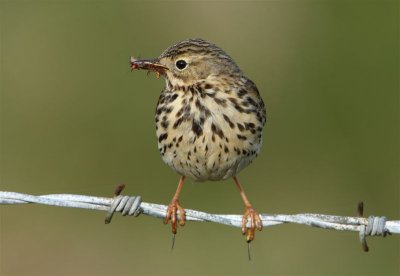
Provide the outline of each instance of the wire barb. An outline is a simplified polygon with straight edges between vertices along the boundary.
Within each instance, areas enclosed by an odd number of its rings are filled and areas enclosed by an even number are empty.
[[[391,234],[389,230],[387,229],[386,228],[386,217],[382,216],[382,217],[369,216],[368,221],[366,225],[360,225],[359,230],[359,238],[364,252],[368,252],[369,250],[366,239],[367,236],[381,236],[385,237],[387,234]],[[359,217],[363,217],[364,211],[364,205],[363,201],[362,201],[358,203],[357,210]]]
[[[367,225],[360,225],[360,227],[359,238],[362,245],[363,250],[368,253],[369,249],[366,239],[367,236],[381,236],[385,237],[388,234],[392,234],[385,228],[386,222],[386,217],[382,216],[382,217],[369,216]]]
[[[121,212],[123,216],[127,215],[136,217],[140,215],[143,211],[140,207],[141,203],[141,197],[139,196],[127,196],[117,195],[113,200],[105,218],[105,223],[108,224],[110,223],[114,213],[117,212]]]

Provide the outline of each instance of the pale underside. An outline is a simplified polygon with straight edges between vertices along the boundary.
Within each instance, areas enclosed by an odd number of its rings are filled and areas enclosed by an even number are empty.
[[[161,111],[157,110],[156,116],[157,134],[159,141],[158,146],[164,162],[181,175],[189,177],[197,181],[216,180],[226,179],[235,175],[252,162],[259,153],[261,146],[261,134],[265,118],[256,117],[262,111],[253,106],[248,107],[254,112],[244,112],[237,109],[237,105],[232,100],[232,96],[237,94],[239,89],[233,89],[227,93],[214,88],[201,90],[206,96],[188,91],[169,92],[168,88],[162,92],[162,96],[171,97],[175,94],[173,102],[158,105]],[[183,110],[189,111],[185,120],[174,128],[174,124],[181,115]],[[251,97],[256,100],[255,94],[250,93],[247,97]],[[241,79],[242,86],[246,84],[247,79]],[[192,127],[195,122],[201,129]],[[204,112],[204,106],[208,110]],[[168,133],[167,138],[164,133]],[[168,112],[164,111],[169,108]]]

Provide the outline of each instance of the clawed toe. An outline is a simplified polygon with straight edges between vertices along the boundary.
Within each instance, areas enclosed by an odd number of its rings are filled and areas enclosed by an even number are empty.
[[[181,207],[178,200],[172,200],[167,209],[166,216],[164,220],[164,224],[167,224],[171,219],[172,233],[175,234],[177,233],[178,211],[179,211],[179,225],[184,227],[186,218],[184,209]]]
[[[259,230],[260,232],[262,229],[262,221],[258,213],[251,207],[246,207],[246,209],[243,215],[242,222],[242,235],[246,235],[246,239],[249,244],[252,240],[254,240],[255,234],[255,229]],[[247,227],[248,220],[250,217],[250,227]]]

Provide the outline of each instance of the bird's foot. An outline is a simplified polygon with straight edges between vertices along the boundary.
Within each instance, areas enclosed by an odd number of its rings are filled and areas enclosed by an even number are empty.
[[[254,241],[255,233],[255,229],[259,230],[260,232],[262,229],[262,221],[259,215],[251,206],[247,206],[243,215],[242,222],[242,235],[246,235],[246,239],[249,244],[253,239]],[[250,217],[250,227],[247,227],[248,220]]]
[[[185,211],[180,205],[178,200],[177,199],[173,199],[170,204],[169,204],[166,212],[166,216],[164,220],[164,224],[167,224],[171,219],[172,233],[175,235],[177,232],[178,212],[179,210],[179,225],[184,227],[186,218],[185,215]]]

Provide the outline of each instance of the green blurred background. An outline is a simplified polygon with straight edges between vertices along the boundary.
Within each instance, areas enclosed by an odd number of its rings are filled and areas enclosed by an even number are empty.
[[[154,122],[154,110],[163,82],[140,72],[130,73],[129,56],[154,57],[175,42],[192,37],[201,37],[214,42],[228,52],[258,87],[266,103],[269,120],[264,135],[264,145],[260,157],[239,175],[256,210],[269,213],[291,213],[309,212],[355,216],[357,201],[365,200],[366,214],[385,215],[390,219],[400,219],[399,190],[399,1],[292,1],[222,2],[200,1],[4,1],[0,3],[1,27],[1,165],[0,190],[37,194],[64,193],[111,196],[117,183],[126,183],[126,194],[140,194],[145,201],[167,204],[176,189],[178,176],[163,163],[157,150]],[[295,225],[267,228],[257,235],[252,247],[254,263],[248,263],[246,244],[238,229],[207,223],[189,223],[178,232],[175,251],[170,252],[171,238],[170,228],[157,219],[144,216],[134,219],[116,215],[111,225],[104,225],[102,212],[41,206],[1,206],[0,275],[93,275],[194,274],[363,275],[399,275],[400,245],[398,236],[369,239],[371,253],[362,252],[357,233],[329,231]],[[242,213],[244,207],[233,181],[195,183],[188,181],[181,198],[184,207],[215,213]]]

